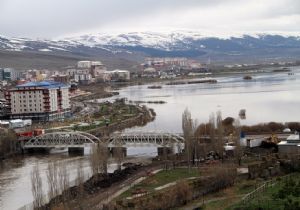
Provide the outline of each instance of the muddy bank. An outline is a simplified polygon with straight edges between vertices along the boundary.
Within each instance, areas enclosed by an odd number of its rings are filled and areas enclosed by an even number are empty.
[[[217,80],[213,79],[206,79],[208,80],[203,80],[187,81],[177,81],[166,83],[166,85],[177,85],[192,84],[207,83],[217,83]]]
[[[160,100],[158,101],[133,101],[129,100],[129,103],[141,104],[141,103],[156,104],[164,104],[168,102]]]
[[[156,114],[153,109],[148,109],[148,108],[144,106],[142,107],[138,107],[138,108],[140,112],[137,116],[130,118],[121,122],[114,123],[104,127],[101,127],[86,131],[96,136],[100,137],[109,136],[109,134],[110,134],[116,131],[120,131],[124,129],[133,127],[138,126],[143,126],[152,121],[155,119]]]
[[[48,203],[44,205],[41,209],[53,209],[53,207],[61,205],[62,203],[70,207],[71,206],[74,208],[80,208],[80,205],[82,205],[82,201],[88,196],[94,195],[101,192],[101,190],[109,188],[113,185],[125,180],[137,172],[143,169],[143,166],[139,164],[131,164],[131,165],[122,170],[117,170],[113,173],[105,174],[98,174],[93,176],[82,184],[81,186],[75,186],[71,187],[63,192],[59,195],[51,199]]]
[[[103,98],[107,98],[117,95],[119,95],[119,92],[107,92],[103,91],[105,92],[96,92],[89,95],[79,96],[72,98],[72,100],[81,102],[86,101],[97,99]]]

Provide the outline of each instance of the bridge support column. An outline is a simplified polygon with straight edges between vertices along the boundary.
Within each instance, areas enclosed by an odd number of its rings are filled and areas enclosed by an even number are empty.
[[[69,146],[68,151],[70,154],[75,154],[84,155],[84,148],[76,147],[70,147]]]
[[[46,154],[50,153],[50,148],[27,148],[29,149],[24,149],[24,153],[35,153],[42,154]]]
[[[157,151],[158,156],[163,156],[165,153],[166,155],[173,154],[174,153],[173,149],[169,147],[159,147],[158,146]]]
[[[127,156],[127,148],[125,147],[114,147],[112,148],[111,149],[112,157],[116,157],[118,154],[117,153],[121,151],[124,158],[125,157]]]

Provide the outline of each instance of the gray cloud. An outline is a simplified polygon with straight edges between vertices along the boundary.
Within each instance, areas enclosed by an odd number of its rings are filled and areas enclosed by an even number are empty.
[[[157,30],[161,28],[173,28],[202,29],[214,31],[237,31],[241,30],[246,31],[252,31],[256,30],[261,31],[267,30],[286,31],[294,31],[299,26],[300,12],[300,2],[297,0],[287,0],[283,1],[279,0],[251,0],[249,1],[237,0],[148,0],[52,0],[0,0],[0,34],[11,36],[51,38],[68,34],[103,31],[132,30]]]

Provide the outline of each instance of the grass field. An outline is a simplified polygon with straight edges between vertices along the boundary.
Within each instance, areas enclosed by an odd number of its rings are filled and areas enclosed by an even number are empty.
[[[205,204],[204,210],[222,210],[231,207],[234,203],[238,203],[241,199],[244,196],[255,189],[255,186],[258,186],[264,181],[260,180],[241,180],[237,182],[236,182],[234,186],[225,189],[215,193],[209,194],[201,198],[190,203],[186,206],[178,209],[182,210],[191,209],[202,206],[204,202]]]
[[[122,194],[121,194],[119,198],[123,198],[131,196],[133,192],[137,189],[143,189],[150,193],[156,190],[155,189],[155,188],[180,180],[185,179],[191,177],[198,177],[200,174],[198,170],[199,169],[192,169],[189,173],[187,168],[177,168],[177,169],[165,170],[158,172],[157,174],[151,175],[144,180],[140,183],[136,185],[132,188]]]
[[[266,191],[258,194],[256,198],[252,199],[251,201],[244,205],[240,203],[226,208],[226,210],[237,209],[256,210],[254,209],[269,210],[274,210],[272,209],[281,210],[293,210],[300,209],[300,178],[299,173],[295,173],[290,176],[281,178],[276,181],[274,186],[269,187]]]

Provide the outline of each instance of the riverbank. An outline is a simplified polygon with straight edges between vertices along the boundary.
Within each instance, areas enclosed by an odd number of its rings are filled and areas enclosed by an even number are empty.
[[[44,206],[45,209],[50,209],[54,207],[58,208],[67,209],[100,209],[107,199],[112,195],[120,190],[124,186],[128,185],[138,178],[145,176],[145,171],[152,171],[161,168],[161,166],[156,164],[143,165],[139,164],[129,164],[131,165],[121,170],[116,170],[115,172],[107,174],[99,174],[95,175],[90,178],[82,184],[78,186],[71,187],[66,190],[59,195],[52,199],[46,204]]]
[[[113,123],[106,126],[101,127],[93,129],[86,131],[96,136],[103,137],[108,136],[112,133],[118,131],[124,130],[124,129],[133,127],[138,126],[143,126],[150,122],[154,120],[156,115],[155,111],[153,109],[149,109],[145,106],[140,107],[136,106],[139,111],[138,115],[119,122]]]

